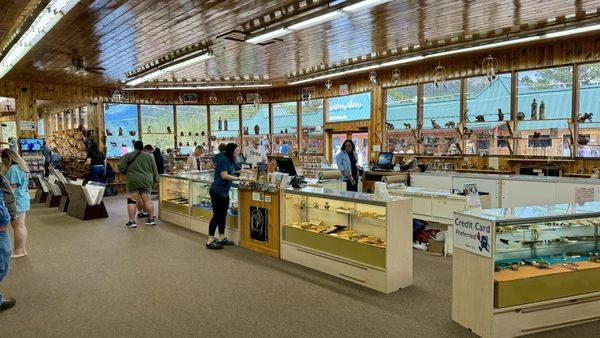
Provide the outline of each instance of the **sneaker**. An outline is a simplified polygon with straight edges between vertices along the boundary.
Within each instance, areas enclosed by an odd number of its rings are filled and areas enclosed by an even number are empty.
[[[16,304],[16,299],[14,298],[10,297],[8,298],[4,298],[0,304],[0,311],[8,309],[12,307]]]
[[[215,240],[211,242],[206,244],[206,247],[209,249],[216,250],[223,249],[223,246],[219,241]]]
[[[136,222],[128,221],[125,225],[126,228],[135,228],[137,227],[137,223]]]
[[[145,224],[148,225],[156,225],[156,219],[155,217],[151,218],[153,219],[147,218]]]
[[[137,215],[137,218],[148,218],[148,214],[143,212],[139,212]]]
[[[225,237],[226,238],[224,238],[218,242],[220,243],[220,244],[224,246],[227,245],[227,246],[234,245],[234,242],[233,242]]]

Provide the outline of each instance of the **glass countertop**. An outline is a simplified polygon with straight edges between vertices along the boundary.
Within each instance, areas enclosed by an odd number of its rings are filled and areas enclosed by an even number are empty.
[[[344,200],[354,202],[360,202],[368,204],[383,205],[387,202],[406,199],[407,198],[393,197],[389,197],[385,200],[379,198],[372,194],[367,193],[346,191],[317,187],[308,186],[300,189],[292,188],[286,188],[286,193],[289,193],[303,195],[317,197]]]

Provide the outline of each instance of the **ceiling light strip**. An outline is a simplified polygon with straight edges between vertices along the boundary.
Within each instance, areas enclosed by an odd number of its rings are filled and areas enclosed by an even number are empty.
[[[296,80],[288,82],[288,85],[293,85],[311,82],[358,72],[362,72],[373,69],[393,66],[410,63],[427,59],[453,55],[466,53],[490,49],[535,41],[567,36],[594,31],[600,30],[600,24],[577,28],[560,31],[539,35],[520,38],[468,47],[440,52],[435,52],[430,54],[418,55],[372,65],[327,74],[310,78]]]
[[[122,90],[127,91],[132,91],[155,90],[207,90],[230,89],[242,89],[259,88],[263,88],[272,87],[272,84],[225,84],[217,85],[195,86],[164,86],[142,87],[130,87],[122,88]]]
[[[153,79],[165,74],[182,68],[191,66],[202,61],[212,58],[213,56],[212,52],[208,51],[203,54],[186,59],[178,62],[177,59],[170,63],[160,68],[158,68],[132,80],[125,82],[129,86],[135,86]]]
[[[4,77],[27,53],[37,43],[55,26],[57,22],[69,12],[80,0],[51,0],[35,19],[31,25],[19,39],[4,56],[0,62],[0,78]]]

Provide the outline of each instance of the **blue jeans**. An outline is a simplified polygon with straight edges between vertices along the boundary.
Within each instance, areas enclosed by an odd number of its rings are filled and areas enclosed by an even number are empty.
[[[6,227],[3,228],[5,229],[0,231],[0,281],[2,281],[8,272],[10,259],[12,252],[12,246],[10,238],[8,231]],[[0,292],[0,304],[4,298]]]
[[[97,182],[102,182],[102,179],[105,173],[105,167],[102,165],[94,165],[89,167],[89,174],[88,181]]]

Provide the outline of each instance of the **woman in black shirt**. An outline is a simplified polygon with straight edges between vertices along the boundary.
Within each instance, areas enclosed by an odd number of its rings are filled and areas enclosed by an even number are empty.
[[[104,153],[100,151],[96,142],[91,141],[88,151],[86,161],[86,165],[89,165],[88,181],[95,182],[102,182],[103,177],[105,173],[106,159]]]

